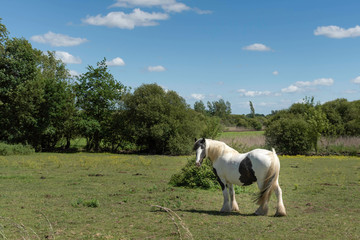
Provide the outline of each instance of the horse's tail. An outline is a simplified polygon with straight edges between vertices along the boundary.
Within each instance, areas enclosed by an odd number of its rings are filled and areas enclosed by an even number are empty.
[[[280,166],[280,162],[278,157],[274,149],[272,149],[271,158],[271,164],[264,180],[263,186],[259,194],[255,200],[256,201],[258,205],[262,205],[268,201],[275,187],[279,176]]]

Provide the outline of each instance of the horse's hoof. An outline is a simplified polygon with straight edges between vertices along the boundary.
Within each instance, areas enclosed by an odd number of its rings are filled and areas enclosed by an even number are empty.
[[[237,207],[233,207],[232,210],[234,212],[239,212],[239,208]]]
[[[231,212],[231,209],[227,208],[224,209],[223,207],[220,211],[222,213],[227,213]]]
[[[286,212],[285,208],[283,206],[281,207],[282,206],[278,207],[276,212],[274,216],[277,217],[282,217],[287,215]]]
[[[286,215],[286,213],[284,212],[276,212],[274,216],[275,217],[285,217]]]

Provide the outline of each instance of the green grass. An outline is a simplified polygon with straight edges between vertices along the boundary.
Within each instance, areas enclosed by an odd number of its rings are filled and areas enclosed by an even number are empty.
[[[360,239],[360,158],[352,157],[322,157],[280,156],[281,164],[280,183],[288,216],[283,218],[274,218],[275,196],[271,198],[269,216],[263,217],[250,216],[257,207],[252,200],[257,191],[255,186],[238,189],[237,199],[240,209],[239,213],[222,214],[218,212],[222,204],[222,194],[220,190],[212,191],[175,188],[168,185],[170,177],[186,164],[188,157],[97,154],[78,153],[74,154],[58,154],[39,153],[25,156],[0,156],[0,239],[147,239],[179,239],[180,234],[183,239],[187,239],[185,227],[190,231],[194,239]],[[165,208],[154,207],[155,204]],[[166,208],[173,211],[165,212]]]

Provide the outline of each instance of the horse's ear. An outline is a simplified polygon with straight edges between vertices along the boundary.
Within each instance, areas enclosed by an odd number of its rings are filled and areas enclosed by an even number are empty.
[[[202,138],[200,142],[203,143],[205,143],[205,138]]]
[[[195,143],[197,140],[197,138],[195,138]]]

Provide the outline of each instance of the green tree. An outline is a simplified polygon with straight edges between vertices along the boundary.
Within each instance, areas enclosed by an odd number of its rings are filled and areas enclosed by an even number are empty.
[[[265,132],[266,142],[270,147],[274,147],[279,153],[293,155],[304,154],[311,150],[312,144],[311,133],[311,129],[306,121],[302,117],[291,115],[293,116],[289,115],[285,118],[281,118],[277,120],[270,123]]]
[[[65,135],[65,131],[69,125],[69,119],[74,113],[74,108],[73,103],[74,97],[71,93],[70,86],[67,81],[69,76],[64,64],[60,60],[56,60],[53,53],[44,54],[40,51],[32,48],[31,44],[26,40],[22,38],[7,38],[8,33],[5,26],[0,23],[0,115],[2,116],[0,120],[0,140],[12,143],[30,144],[38,151],[47,148],[53,148],[61,138]]]
[[[267,143],[273,147],[279,148],[283,153],[292,154],[303,154],[313,149],[317,152],[317,144],[319,139],[324,133],[328,131],[329,127],[328,119],[326,118],[326,114],[323,112],[320,104],[315,105],[314,98],[305,98],[303,103],[298,103],[294,104],[287,110],[277,111],[270,119],[265,134]]]
[[[106,59],[101,60],[103,61],[97,63],[97,67],[89,66],[87,68],[87,72],[78,77],[74,87],[76,95],[76,105],[80,112],[81,119],[78,124],[80,130],[87,140],[87,150],[99,151],[101,142],[105,136],[106,128],[111,120],[111,116],[113,112],[120,109],[122,103],[121,100],[123,95],[126,91],[126,87],[115,79],[111,73],[108,70],[106,63]]]
[[[360,101],[349,102],[345,99],[337,99],[332,101],[324,103],[322,106],[322,108],[326,116],[329,121],[329,127],[330,131],[326,134],[329,136],[342,136],[346,135],[355,136],[359,136],[360,134],[359,128],[357,124],[360,120]]]
[[[204,114],[206,114],[206,108],[204,103],[202,102],[204,101],[199,100],[201,101],[196,101],[194,104],[194,110],[197,112]]]
[[[69,148],[71,139],[74,131],[74,120],[76,112],[75,109],[75,97],[71,85],[69,81],[70,75],[63,62],[55,58],[54,52],[49,52],[41,56],[41,62],[40,66],[41,72],[40,77],[44,83],[44,90],[43,101],[41,102],[38,117],[38,126],[41,132],[41,146],[45,149],[53,149],[62,138],[65,138],[67,143],[65,148]]]
[[[39,150],[40,146],[39,140],[40,136],[37,123],[37,116],[39,112],[39,106],[43,101],[44,85],[43,81],[39,78],[40,71],[38,67],[40,60],[41,52],[32,48],[31,44],[27,40],[20,38],[13,38],[2,42],[2,49],[0,57],[0,115],[2,116],[0,120],[0,139],[12,143],[29,143]]]
[[[148,152],[162,154],[188,154],[191,150],[194,138],[200,137],[206,124],[201,122],[203,115],[194,111],[188,106],[183,98],[173,91],[166,91],[156,84],[144,84],[138,88],[132,93],[127,94],[124,100],[124,109],[118,118],[119,135],[122,134],[127,142],[133,142],[143,150]]]
[[[209,115],[214,116],[216,116],[222,119],[228,119],[231,113],[231,106],[230,102],[226,101],[226,103],[223,99],[219,99],[221,100],[211,102],[207,102],[208,109]]]
[[[255,111],[252,101],[249,101],[250,109],[250,114],[252,118],[255,118]]]
[[[4,51],[4,43],[8,38],[8,31],[5,25],[1,23],[2,19],[1,17],[0,19],[0,52]]]

